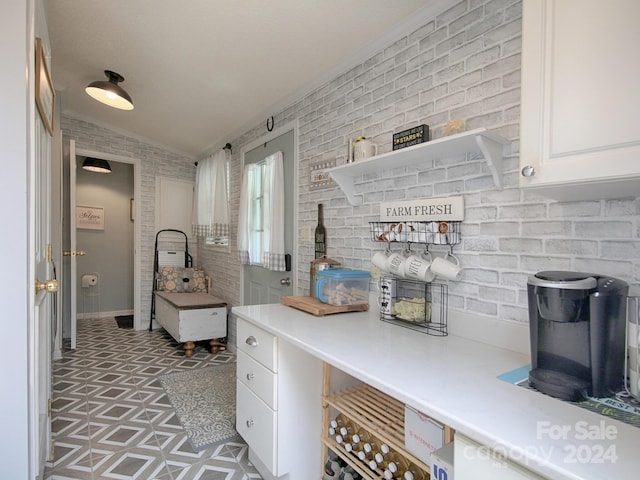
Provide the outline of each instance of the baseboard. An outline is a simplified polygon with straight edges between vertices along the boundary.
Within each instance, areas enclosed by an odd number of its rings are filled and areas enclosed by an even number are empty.
[[[78,314],[77,317],[78,320],[93,319],[108,318],[118,316],[131,315],[135,314],[133,308],[128,310],[107,311],[103,312],[87,313]]]

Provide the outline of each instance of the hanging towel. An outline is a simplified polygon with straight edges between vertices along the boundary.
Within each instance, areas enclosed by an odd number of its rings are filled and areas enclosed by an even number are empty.
[[[259,265],[274,271],[285,271],[284,228],[284,190],[283,159],[282,152],[278,151],[257,164],[250,164],[245,167],[241,192],[238,228],[238,254],[240,262],[244,264]]]
[[[199,162],[196,171],[196,180],[194,198],[192,227],[194,235],[210,237],[229,236],[229,210],[227,188],[226,166],[228,159],[229,151],[221,149],[213,155]]]

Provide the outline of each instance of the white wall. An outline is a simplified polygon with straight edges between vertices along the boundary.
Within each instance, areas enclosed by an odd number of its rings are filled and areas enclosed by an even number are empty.
[[[3,158],[0,164],[2,183],[0,190],[0,217],[4,226],[0,241],[0,249],[3,253],[3,266],[10,274],[4,275],[0,292],[4,333],[6,340],[0,350],[0,379],[4,392],[0,397],[0,462],[3,478],[27,479],[28,471],[28,388],[28,290],[28,208],[27,195],[29,154],[28,113],[29,101],[25,72],[32,57],[29,53],[33,43],[29,40],[32,24],[27,21],[27,5],[33,3],[20,0],[8,0],[3,3],[0,25],[0,56],[3,62],[2,89],[3,93],[2,108],[0,112],[0,142]]]

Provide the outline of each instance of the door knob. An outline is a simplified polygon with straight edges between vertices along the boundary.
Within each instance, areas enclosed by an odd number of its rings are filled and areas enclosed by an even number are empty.
[[[245,341],[246,344],[253,347],[257,346],[258,343],[254,336],[249,336]]]
[[[45,282],[41,282],[36,279],[35,284],[35,289],[37,293],[42,290],[46,290],[47,293],[53,293],[58,292],[58,281],[54,279]]]
[[[284,286],[290,286],[291,284],[290,278],[288,277],[287,277],[280,280],[280,284]]]
[[[78,250],[80,251],[63,251],[63,256],[85,256],[86,254],[86,252],[82,250]]]

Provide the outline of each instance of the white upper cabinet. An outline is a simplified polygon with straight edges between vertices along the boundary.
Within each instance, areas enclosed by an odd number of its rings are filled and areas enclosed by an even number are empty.
[[[609,198],[640,195],[640,46],[640,0],[524,0],[523,11],[521,137],[520,152],[520,187],[545,187],[544,194],[561,199]]]

